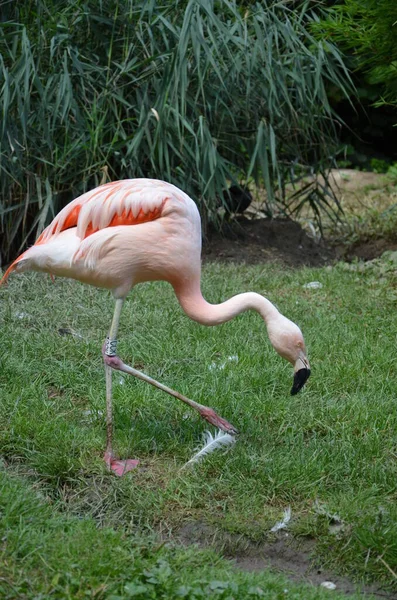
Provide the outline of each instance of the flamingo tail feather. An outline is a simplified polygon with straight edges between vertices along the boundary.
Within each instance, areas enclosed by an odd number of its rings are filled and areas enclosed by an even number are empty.
[[[4,284],[8,279],[9,275],[15,270],[18,268],[18,265],[25,257],[26,252],[24,252],[12,262],[10,266],[8,267],[3,276],[0,280],[0,286]]]

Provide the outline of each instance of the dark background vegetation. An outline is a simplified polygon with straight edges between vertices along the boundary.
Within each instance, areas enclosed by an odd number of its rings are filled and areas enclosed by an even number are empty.
[[[323,18],[318,30],[321,36],[333,41],[345,54],[344,61],[351,72],[355,87],[355,94],[350,97],[350,102],[343,98],[337,89],[330,90],[330,103],[344,122],[340,137],[340,140],[348,145],[346,152],[348,162],[354,167],[370,169],[381,169],[397,160],[397,80],[397,4],[391,0],[345,0],[337,2],[334,0],[327,3],[330,8]]]
[[[1,98],[0,263],[5,264],[37,235],[59,209],[77,195],[108,179],[148,177],[167,179],[187,191],[199,204],[204,222],[218,218],[215,208],[228,185],[248,181],[266,189],[263,210],[270,217],[276,211],[290,212],[291,200],[286,196],[286,184],[310,176],[309,184],[299,187],[292,206],[310,205],[315,217],[339,210],[337,201],[327,184],[329,170],[337,164],[367,169],[385,170],[396,161],[396,101],[397,93],[395,29],[397,6],[393,0],[300,1],[222,2],[195,0],[172,2],[117,0],[105,2],[89,1],[23,0],[2,5],[0,41],[0,80]]]

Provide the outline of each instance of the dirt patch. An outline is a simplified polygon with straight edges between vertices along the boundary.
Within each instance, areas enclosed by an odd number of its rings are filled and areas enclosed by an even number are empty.
[[[337,247],[336,250],[339,258],[349,262],[355,258],[366,261],[375,259],[380,256],[386,251],[390,250],[394,251],[397,250],[397,243],[386,239],[375,239],[371,240],[358,242],[347,248]]]
[[[278,261],[292,267],[309,266],[322,266],[340,260],[352,260],[356,258],[368,260],[381,256],[386,250],[397,250],[397,242],[386,239],[364,239],[351,245],[341,242],[319,241],[319,234],[310,207],[304,207],[299,216],[299,222],[280,217],[272,219],[266,218],[263,208],[266,203],[266,192],[262,190],[252,190],[254,199],[244,215],[232,217],[229,222],[224,222],[220,232],[209,226],[203,245],[203,260],[255,264]],[[385,175],[348,169],[332,170],[330,183],[344,210],[346,217],[364,216],[374,210],[382,212],[397,204],[397,186]],[[333,224],[325,218],[323,223],[327,239],[337,239]],[[299,185],[305,185],[309,180],[305,179]],[[296,191],[296,186],[289,191]]]
[[[218,530],[213,526],[197,520],[184,525],[174,534],[176,541],[185,545],[196,544],[201,547],[214,547],[223,554],[225,558],[232,561],[237,568],[249,572],[253,572],[271,569],[282,573],[290,580],[296,582],[304,582],[318,587],[324,582],[333,582],[336,586],[336,592],[350,594],[361,593],[363,597],[367,595],[390,600],[397,600],[397,594],[380,590],[377,586],[359,586],[345,577],[341,577],[330,571],[316,566],[315,555],[316,544],[314,540],[305,538],[297,539],[285,532],[279,532],[272,541],[255,543],[245,536],[225,533]]]
[[[257,264],[279,260],[292,267],[309,266],[322,266],[331,262],[336,259],[337,253],[323,242],[317,242],[307,234],[300,224],[289,219],[250,219],[241,217],[224,224],[219,232],[214,229],[209,230],[203,245],[203,256],[204,260],[212,261],[216,260],[224,262],[243,262],[249,264]]]

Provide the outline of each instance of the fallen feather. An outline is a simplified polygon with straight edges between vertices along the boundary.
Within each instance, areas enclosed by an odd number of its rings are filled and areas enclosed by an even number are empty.
[[[87,409],[82,412],[84,418],[85,416],[88,422],[94,422],[98,419],[102,419],[105,413],[101,410],[91,409]]]
[[[323,284],[317,281],[312,281],[314,282],[310,282],[303,285],[304,288],[309,289],[319,289],[323,287]]]
[[[324,504],[322,504],[316,499],[313,504],[313,509],[316,514],[325,516],[328,519],[329,523],[328,529],[330,534],[337,536],[346,529],[347,525],[337,513],[330,512]]]
[[[227,360],[221,363],[216,363],[215,361],[210,364],[208,368],[209,370],[213,370],[217,369],[219,370],[223,370],[228,362],[235,362],[237,363],[239,359],[237,355],[232,355],[227,357]]]
[[[316,499],[313,504],[313,508],[314,510],[317,514],[326,516],[331,522],[337,523],[341,523],[343,522],[341,517],[336,513],[332,513],[328,510],[324,504],[322,504]]]
[[[216,369],[223,370],[225,366],[226,363],[223,363],[219,365],[215,362],[213,362],[209,365],[208,369],[211,371]]]
[[[70,328],[60,328],[59,327],[58,332],[61,336],[70,335],[74,337],[76,337],[80,339],[83,339],[83,336],[77,332]]]
[[[160,122],[160,119],[158,111],[154,108],[150,108],[151,112],[155,117],[158,122]]]
[[[23,319],[28,318],[31,316],[27,313],[22,312],[18,312],[14,314],[16,315],[15,316],[20,319]]]
[[[291,507],[289,506],[285,511],[283,515],[283,519],[275,524],[270,530],[272,532],[276,532],[282,529],[286,528],[291,518]]]
[[[336,585],[332,582],[328,581],[325,581],[320,584],[320,586],[330,590],[334,590],[336,589]]]
[[[193,464],[199,462],[207,455],[213,452],[222,446],[227,446],[233,444],[236,440],[235,436],[229,434],[219,430],[214,436],[208,431],[204,433],[204,446],[196,452],[196,453],[188,462],[183,465],[182,469],[188,465]]]

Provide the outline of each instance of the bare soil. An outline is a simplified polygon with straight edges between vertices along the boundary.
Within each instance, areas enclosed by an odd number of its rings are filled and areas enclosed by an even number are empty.
[[[366,261],[371,260],[380,256],[386,251],[390,250],[393,251],[397,250],[397,242],[387,239],[379,238],[381,239],[372,239],[360,241],[353,244],[349,247],[344,247],[340,246],[334,247],[338,255],[345,260],[350,261],[356,258]]]
[[[266,262],[280,261],[291,267],[310,266],[321,266],[334,261],[337,257],[336,250],[322,242],[317,242],[308,235],[299,223],[286,219],[266,219],[262,218],[252,220],[245,217],[238,217],[229,222],[223,224],[221,231],[213,229],[209,231],[203,245],[203,260],[253,264],[260,264]]]
[[[262,211],[264,200],[264,191],[259,191],[255,199],[244,215],[231,218],[228,222],[224,222],[220,231],[210,226],[206,234],[203,245],[203,260],[252,264],[279,261],[291,267],[310,266],[322,266],[340,260],[350,261],[354,259],[371,260],[381,255],[387,250],[397,250],[397,232],[394,240],[379,238],[362,239],[350,244],[340,240],[336,242],[331,230],[324,240],[318,240],[319,236],[310,234],[313,218],[307,210],[302,212],[298,222],[284,218],[267,219]],[[382,211],[397,203],[397,187],[390,182],[385,175],[345,169],[333,171],[331,180],[332,186],[346,215],[353,217],[358,215],[362,216],[374,210]]]
[[[315,561],[316,540],[305,538],[297,539],[285,532],[278,532],[271,541],[266,541],[255,543],[245,536],[241,535],[221,533],[213,526],[200,521],[192,521],[183,526],[173,535],[176,541],[185,545],[196,544],[200,547],[213,547],[222,552],[225,558],[231,560],[237,568],[245,571],[252,572],[272,569],[286,575],[293,582],[305,582],[314,586],[320,586],[324,582],[331,582],[336,585],[336,589],[339,593],[352,594],[359,591],[365,599],[367,595],[390,600],[397,600],[397,593],[383,591],[376,586],[359,586],[345,577],[341,577],[329,570],[318,567]]]

